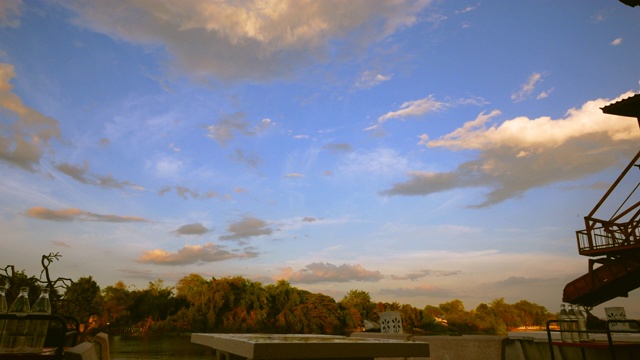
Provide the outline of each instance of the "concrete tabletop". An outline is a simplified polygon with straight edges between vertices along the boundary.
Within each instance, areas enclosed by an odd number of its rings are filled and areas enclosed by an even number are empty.
[[[211,347],[216,350],[239,356],[246,359],[317,359],[321,358],[330,359],[393,357],[429,357],[429,343],[395,340],[345,337],[341,336],[324,335],[272,334],[231,334],[193,333],[190,342]]]

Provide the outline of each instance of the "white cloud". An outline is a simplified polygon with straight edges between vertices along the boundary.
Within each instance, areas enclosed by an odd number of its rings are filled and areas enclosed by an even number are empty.
[[[115,38],[137,43],[158,45],[167,51],[175,67],[195,77],[212,75],[226,79],[262,79],[287,76],[310,64],[326,58],[337,51],[329,51],[331,47],[344,46],[344,51],[351,51],[349,37],[356,33],[368,35],[358,38],[361,47],[394,33],[397,29],[412,25],[416,20],[416,14],[431,2],[418,0],[403,2],[356,0],[349,1],[333,0],[314,2],[293,0],[206,1],[186,1],[175,7],[163,2],[124,0],[116,2],[94,0],[90,1],[72,1],[66,5],[78,14],[76,22],[90,29],[107,34]],[[345,39],[339,43],[335,39]]]
[[[452,172],[435,172],[415,171],[409,172],[409,180],[396,184],[381,193],[385,195],[424,195],[458,188],[475,187],[485,187],[491,189],[481,206],[491,205],[523,194],[528,190],[557,182],[575,180],[601,171],[626,161],[637,146],[639,135],[636,120],[616,117],[602,113],[600,108],[612,102],[608,99],[598,99],[584,103],[580,108],[571,108],[561,120],[544,117],[533,119],[519,117],[505,121],[498,125],[487,126],[488,121],[501,114],[496,110],[488,114],[482,113],[474,120],[467,122],[460,128],[440,138],[425,142],[429,149],[438,147],[453,150],[472,150],[477,152],[476,158],[461,164]],[[612,101],[618,101],[634,94],[629,91]]]
[[[372,151],[354,151],[343,156],[337,171],[343,174],[351,176],[365,174],[376,176],[393,176],[405,172],[419,164],[412,162],[407,158],[400,155],[396,150],[387,148],[379,148]]]
[[[611,45],[616,46],[621,44],[622,42],[622,38],[618,38],[614,39],[611,43]]]
[[[516,102],[519,102],[524,100],[530,95],[534,92],[535,88],[542,80],[544,74],[535,72],[529,76],[528,81],[522,85],[520,89],[516,92],[511,95],[511,99]]]
[[[151,164],[157,176],[163,178],[176,178],[182,172],[184,165],[182,161],[174,157],[170,156],[158,156]]]
[[[424,98],[405,102],[401,105],[400,110],[389,112],[379,117],[377,122],[383,123],[390,119],[396,118],[415,117],[423,115],[429,112],[433,112],[441,110],[447,105],[442,102],[436,101],[432,94]]]

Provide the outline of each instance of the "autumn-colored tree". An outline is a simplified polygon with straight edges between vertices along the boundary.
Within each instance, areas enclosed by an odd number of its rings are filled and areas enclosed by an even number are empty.
[[[472,329],[471,322],[471,315],[465,310],[464,305],[462,301],[458,299],[454,299],[454,300],[440,304],[438,307],[443,313],[443,315],[447,321],[449,328],[454,331],[462,333],[470,333]]]
[[[554,317],[551,313],[549,313],[545,307],[535,304],[525,300],[521,300],[516,303],[512,305],[515,311],[520,314],[520,318],[522,321],[522,325],[529,326],[533,326],[546,324],[546,322]]]
[[[251,328],[255,332],[265,327],[269,310],[269,296],[260,283],[250,281],[238,276],[220,279],[212,279],[212,285],[210,291],[210,298],[209,311],[207,315],[208,324],[208,328],[215,331],[238,332],[244,332]]]

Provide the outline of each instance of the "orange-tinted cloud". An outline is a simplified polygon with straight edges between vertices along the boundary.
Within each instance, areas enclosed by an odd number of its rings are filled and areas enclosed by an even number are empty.
[[[293,283],[305,283],[338,282],[361,281],[369,281],[373,282],[383,280],[383,275],[378,271],[367,270],[360,265],[351,265],[343,264],[338,266],[327,263],[313,263],[308,265],[303,269],[295,271],[290,267],[283,268],[280,274],[274,277],[275,281],[283,279]]]
[[[126,222],[148,222],[150,221],[141,217],[131,216],[122,216],[107,214],[97,214],[85,211],[75,208],[57,210],[53,210],[42,207],[31,207],[25,214],[26,216],[42,220],[57,221],[65,222],[78,220],[79,221],[88,221],[111,222],[117,223]]]
[[[137,260],[142,263],[148,263],[162,265],[181,265],[203,263],[222,261],[231,259],[254,258],[258,256],[257,252],[250,251],[238,252],[232,252],[224,249],[224,247],[211,243],[207,243],[203,245],[186,245],[175,252],[169,252],[161,249],[157,249],[145,251]]]

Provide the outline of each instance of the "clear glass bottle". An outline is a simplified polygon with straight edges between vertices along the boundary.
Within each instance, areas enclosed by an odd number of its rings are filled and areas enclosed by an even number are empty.
[[[49,320],[39,320],[31,319],[29,322],[29,333],[33,334],[33,342],[30,349],[26,350],[30,352],[38,353],[42,352],[49,324]],[[31,314],[42,314],[47,315],[51,314],[51,305],[49,295],[49,289],[45,287],[41,291],[41,293],[31,309]]]
[[[578,329],[579,331],[578,319],[577,314],[576,316],[574,305],[570,305],[569,308],[568,314],[571,322],[571,338],[573,342],[579,342],[579,334]]]
[[[21,352],[25,352],[27,346],[31,344],[33,340],[33,336],[28,333],[28,320],[24,319],[10,319],[5,322],[5,325],[0,343],[0,352],[10,353]],[[9,314],[15,314],[21,317],[25,317],[30,311],[30,305],[28,297],[29,287],[21,287],[19,296],[14,301],[8,311]]]
[[[8,308],[6,298],[6,292],[8,288],[8,286],[4,284],[3,284],[1,285],[0,286],[0,314],[6,314],[8,310]],[[2,335],[4,331],[5,320],[3,319],[1,320],[0,321],[0,344],[1,342]]]
[[[589,337],[587,332],[587,328],[586,319],[580,309],[576,306],[575,309],[575,313],[577,317],[578,322],[579,338],[580,341],[584,341],[588,339]]]
[[[564,342],[572,342],[571,331],[572,327],[571,326],[570,320],[565,304],[561,304],[561,309],[559,317],[561,340]]]

